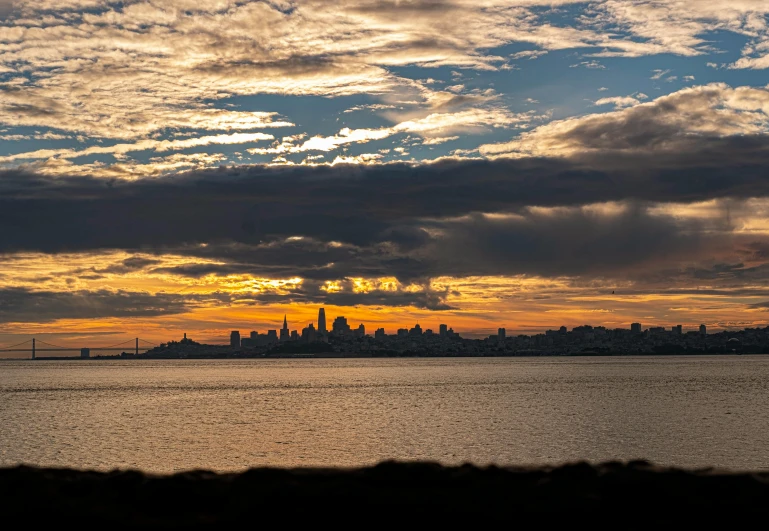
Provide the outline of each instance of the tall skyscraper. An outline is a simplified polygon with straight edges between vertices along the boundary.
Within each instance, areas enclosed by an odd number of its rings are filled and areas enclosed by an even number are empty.
[[[284,316],[284,321],[282,329],[280,331],[280,341],[285,341],[290,340],[290,332],[288,328],[287,320],[287,316],[285,314]]]
[[[448,328],[449,327],[445,324],[440,324],[439,327],[439,334],[442,338],[443,337],[447,336]]]
[[[631,332],[634,334],[641,334],[642,330],[642,327],[640,323],[632,323],[631,326]]]
[[[309,343],[317,340],[317,332],[315,328],[313,323],[309,323],[307,327],[302,330],[301,336],[304,341]]]
[[[504,328],[500,328],[499,327],[497,337],[498,335],[498,339],[503,340],[506,338],[506,329]]]
[[[699,330],[700,335],[703,336],[707,335],[707,331],[706,326],[705,324],[701,324]]]
[[[232,331],[230,337],[230,343],[231,347],[235,347],[237,348],[241,347],[241,341],[240,332],[238,331]]]
[[[343,316],[338,316],[334,321],[332,325],[333,331],[337,334],[346,335],[350,333],[351,329],[348,323],[347,324],[347,319]]]
[[[318,324],[317,331],[320,333],[326,333],[327,329],[325,311],[325,309],[320,307],[318,315]]]
[[[412,336],[421,336],[423,332],[421,326],[417,323],[413,328],[409,330],[409,335]]]

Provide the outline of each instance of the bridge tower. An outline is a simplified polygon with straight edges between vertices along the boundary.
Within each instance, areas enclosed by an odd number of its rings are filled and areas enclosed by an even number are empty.
[[[139,350],[139,338],[136,338],[135,341],[135,354],[138,358]]]
[[[36,342],[35,338],[32,338],[32,359],[34,360],[36,357]]]

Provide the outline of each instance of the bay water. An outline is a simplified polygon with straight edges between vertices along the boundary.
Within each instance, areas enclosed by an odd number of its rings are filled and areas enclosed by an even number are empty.
[[[559,358],[302,359],[240,360],[3,361],[0,365],[0,467],[21,464],[94,469],[137,468],[154,473],[193,469],[231,471],[256,466],[359,466],[390,459],[505,465],[558,464],[563,462],[644,459],[663,465],[769,470],[769,356],[643,357]]]

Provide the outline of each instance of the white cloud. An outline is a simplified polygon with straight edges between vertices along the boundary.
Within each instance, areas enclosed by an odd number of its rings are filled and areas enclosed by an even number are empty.
[[[52,129],[89,138],[138,140],[171,130],[246,131],[291,125],[291,121],[272,112],[254,112],[213,108],[227,97],[264,94],[338,96],[365,93],[385,100],[404,96],[413,105],[434,106],[428,80],[420,84],[396,75],[391,68],[406,65],[426,67],[450,66],[463,78],[470,79],[469,69],[484,70],[511,68],[505,61],[533,59],[555,50],[578,49],[588,57],[572,67],[603,69],[597,57],[635,57],[665,53],[692,56],[714,53],[717,42],[707,34],[716,31],[734,32],[749,40],[740,57],[729,68],[769,68],[768,2],[764,0],[603,0],[589,4],[576,0],[455,0],[443,3],[427,0],[384,2],[373,0],[243,2],[238,0],[133,0],[127,3],[108,0],[16,0],[14,14],[0,20],[0,71],[10,76],[0,98],[0,124]],[[575,4],[579,17],[552,21],[541,7],[555,7]],[[494,51],[511,42],[534,48],[502,57]],[[0,8],[7,16],[11,2],[0,0]],[[675,80],[662,70],[653,79]],[[388,100],[380,105],[403,106]]]
[[[386,138],[394,134],[392,128],[372,129],[357,129],[343,128],[340,132],[333,136],[326,137],[318,136],[312,137],[300,146],[296,146],[292,151],[332,151],[345,144],[360,143],[367,143],[374,140],[378,140]]]
[[[332,136],[315,136],[298,145],[297,141],[302,138],[285,137],[282,141],[266,148],[252,148],[247,152],[257,155],[295,153],[310,151],[332,151],[348,144],[363,144],[371,141],[385,139],[397,134],[415,134],[423,137],[422,143],[428,145],[441,143],[458,138],[454,133],[470,134],[483,132],[495,128],[503,128],[525,123],[538,118],[531,113],[514,114],[500,108],[481,109],[471,108],[466,110],[450,113],[435,113],[400,122],[393,126],[376,129],[356,129],[344,128]]]
[[[767,41],[765,16],[769,13],[769,4],[763,0],[732,0],[725,2],[718,0],[684,0],[670,1],[648,0],[607,0],[596,6],[599,14],[596,22],[625,28],[634,36],[665,49],[669,53],[687,56],[700,55],[713,52],[713,44],[705,37],[706,33],[714,31],[729,31],[752,36],[760,41]]]
[[[225,155],[217,153],[196,153],[194,154],[175,154],[165,157],[153,157],[148,163],[143,163],[133,160],[125,160],[110,164],[98,162],[83,164],[75,164],[70,160],[62,158],[54,158],[20,166],[28,170],[47,175],[83,175],[131,180],[152,177],[157,177],[171,173],[211,167],[226,159]]]
[[[630,107],[641,103],[640,99],[632,96],[626,96],[622,97],[619,96],[615,97],[609,97],[600,99],[595,102],[595,106],[614,105],[617,109],[621,108]]]
[[[395,105],[385,104],[369,104],[365,105],[358,105],[350,108],[343,111],[345,113],[349,113],[366,110],[384,110],[395,109],[396,107]]]
[[[338,156],[332,161],[331,165],[344,164],[372,164],[377,162],[384,157],[383,155],[376,153],[366,153],[355,156]]]
[[[605,65],[602,64],[594,60],[589,61],[585,61],[578,63],[570,65],[570,68],[577,68],[582,67],[590,69],[606,69]]]
[[[732,69],[765,69],[769,68],[769,37],[766,37],[766,40],[756,43],[755,45],[746,47],[743,51],[744,56],[729,66]]]
[[[444,143],[451,141],[457,140],[461,137],[457,136],[450,136],[448,137],[437,137],[424,139],[422,143],[424,145],[436,145]]]
[[[769,133],[769,88],[732,87],[718,83],[699,87],[687,88],[652,101],[609,113],[597,114],[551,122],[524,133],[510,142],[484,145],[479,148],[480,153],[487,156],[567,156],[603,151],[638,152],[674,151],[703,137],[720,137]]]
[[[403,121],[393,126],[376,129],[356,129],[344,128],[332,136],[313,136],[301,144],[296,144],[294,139],[284,138],[282,142],[267,148],[253,148],[248,150],[249,153],[258,155],[292,153],[311,151],[332,151],[342,146],[352,144],[362,144],[387,138],[397,134],[408,133],[423,136],[425,144],[435,144],[457,138],[451,133],[477,133],[496,128],[503,128],[529,122],[536,117],[532,113],[514,114],[502,109],[470,109],[453,113],[434,113],[422,118]]]
[[[219,135],[173,140],[143,140],[130,144],[126,143],[107,146],[93,146],[79,150],[69,149],[43,149],[31,152],[19,153],[0,157],[0,164],[19,160],[28,160],[54,158],[69,159],[83,156],[104,154],[116,156],[123,155],[127,153],[151,150],[158,152],[175,151],[195,147],[215,145],[248,143],[275,139],[272,135],[261,133],[237,133],[228,135]]]
[[[548,53],[546,50],[528,50],[515,53],[510,56],[513,59],[526,59],[531,60],[536,59]]]

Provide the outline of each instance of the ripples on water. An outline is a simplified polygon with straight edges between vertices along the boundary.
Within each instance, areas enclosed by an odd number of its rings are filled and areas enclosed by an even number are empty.
[[[318,360],[264,360],[24,362],[0,362],[0,465],[29,464],[103,469],[131,467],[160,472],[196,468],[236,470],[252,466],[367,465],[387,458],[433,460],[450,463],[542,464],[586,459],[594,461],[643,458],[662,464],[692,467],[717,466],[742,469],[769,469],[769,357],[721,357]]]

